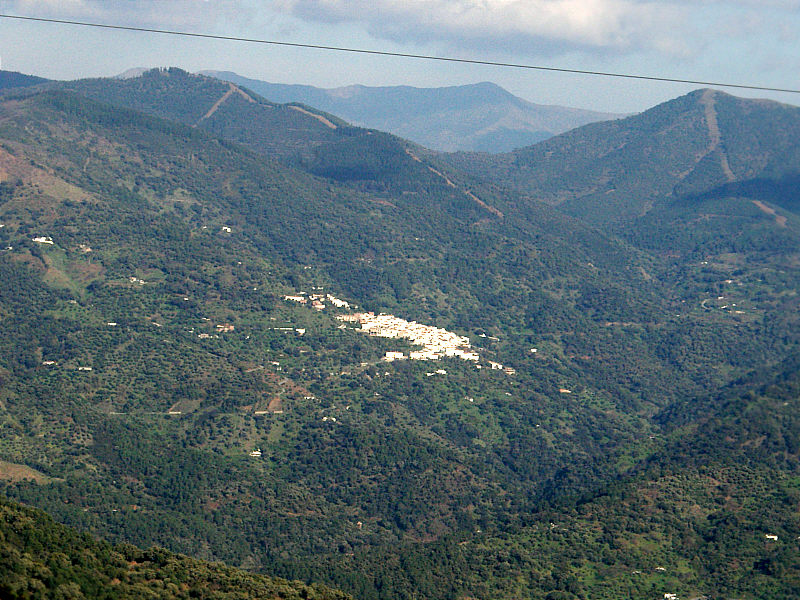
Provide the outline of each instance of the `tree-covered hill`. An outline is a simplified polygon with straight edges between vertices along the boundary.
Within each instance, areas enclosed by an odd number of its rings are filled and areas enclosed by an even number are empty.
[[[333,142],[356,131],[341,119],[309,107],[298,104],[278,104],[268,101],[249,90],[214,78],[190,74],[180,69],[151,69],[136,77],[121,79],[88,79],[71,82],[58,82],[55,87],[77,92],[90,98],[176,121],[255,147],[271,157],[294,159],[311,155],[314,149],[322,144]]]
[[[0,595],[7,600],[76,598],[95,599],[130,599],[157,598],[166,600],[175,598],[240,599],[291,599],[346,600],[350,596],[323,586],[308,586],[300,583],[253,574],[216,563],[207,563],[158,548],[143,550],[129,544],[113,545],[95,540],[90,536],[56,523],[43,513],[0,498]]]
[[[13,71],[0,70],[0,90],[15,88],[22,88],[36,85],[47,82],[49,80],[39,77],[25,74]]]
[[[795,142],[800,126],[800,108],[768,101],[742,99],[720,92],[706,89],[696,91],[626,119],[588,125],[527,148],[499,156],[459,154],[452,157],[454,163],[479,173],[487,179],[510,186],[531,198],[559,206],[566,212],[589,222],[604,225],[626,225],[665,200],[699,195],[727,186],[764,179],[780,181],[797,176],[798,150]]]
[[[734,469],[710,477],[741,482],[740,494],[771,502],[787,536],[795,519],[790,502],[774,502],[763,486],[770,479],[791,490],[793,462],[775,462],[780,451],[791,454],[793,421],[755,404],[741,409],[759,417],[736,451],[718,443],[719,431],[737,424],[716,408],[745,394],[751,372],[789,373],[798,342],[796,219],[763,197],[763,208],[744,195],[734,205],[714,192],[659,199],[662,221],[646,215],[624,241],[502,186],[482,183],[397,137],[336,124],[336,129],[301,111],[272,106],[219,82],[171,70],[148,73],[141,80],[73,82],[128,108],[58,89],[4,95],[0,108],[0,472],[5,494],[49,511],[55,518],[108,539],[176,551],[307,581],[327,582],[363,598],[432,597],[609,597],[656,593],[664,582],[713,595],[702,574],[729,564],[731,593],[751,597],[752,543],[741,551],[701,535],[679,535],[681,518],[712,514],[700,468],[668,450],[690,432],[738,469],[741,448],[771,448],[750,454],[751,479]],[[404,341],[367,336],[335,317],[348,310],[284,299],[303,294],[333,294],[363,309],[392,313],[469,336],[480,360],[382,361],[385,351],[411,349]],[[630,583],[638,561],[658,566],[648,551],[687,575],[683,578]],[[779,445],[758,444],[764,423],[786,431]],[[224,96],[213,115],[229,125],[219,130],[195,124]],[[777,599],[794,580],[764,573],[771,584]],[[743,529],[764,525],[750,509],[737,514]],[[677,251],[666,246],[664,222],[687,224],[674,228]],[[723,202],[730,230],[714,219]],[[774,568],[791,575],[794,566],[780,558]],[[640,515],[667,515],[653,525]],[[697,221],[698,206],[710,217]]]
[[[408,546],[401,562],[390,553],[357,556],[371,565],[364,573],[332,571],[332,577],[353,588],[368,591],[375,581],[391,580],[398,589],[419,590],[431,595],[446,591],[450,597],[565,598],[663,598],[665,593],[682,597],[785,599],[795,598],[800,588],[800,462],[797,414],[800,378],[797,357],[791,357],[780,366],[738,381],[714,395],[677,405],[659,418],[666,428],[650,442],[658,449],[626,478],[606,482],[596,493],[544,506],[507,530],[439,541],[424,547]],[[301,568],[296,575],[311,572]]]

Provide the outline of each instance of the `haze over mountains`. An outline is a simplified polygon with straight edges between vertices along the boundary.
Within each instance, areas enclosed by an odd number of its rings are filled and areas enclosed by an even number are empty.
[[[198,557],[344,589],[357,598],[631,598],[696,597],[791,598],[800,584],[800,436],[798,432],[800,312],[798,108],[701,90],[623,120],[592,124],[508,154],[440,154],[388,133],[359,127],[315,106],[280,103],[228,82],[167,68],[127,79],[92,79],[7,91],[0,98],[0,355],[0,472],[5,496],[48,510],[59,520],[113,541],[162,546]],[[368,335],[342,317],[363,310],[390,313],[467,336],[479,360],[383,360],[387,352],[409,353],[415,348],[403,340]],[[135,556],[151,559],[159,573],[177,561],[181,578],[188,563],[127,548],[112,566],[90,564],[129,585]],[[57,569],[63,558],[39,554],[35,542],[27,563]],[[53,529],[11,506],[12,521]],[[337,307],[328,294],[360,308]]]
[[[437,88],[417,88],[408,86],[372,87],[359,85],[330,89],[316,88],[312,86],[277,84],[246,78],[231,72],[205,71],[201,73],[241,85],[272,101],[282,103],[299,102],[336,115],[354,124],[389,132],[435,150],[444,151],[468,150],[495,153],[530,145],[566,131],[592,122],[617,118],[621,115],[571,108],[535,104],[517,97],[497,85],[487,82],[469,85]]]

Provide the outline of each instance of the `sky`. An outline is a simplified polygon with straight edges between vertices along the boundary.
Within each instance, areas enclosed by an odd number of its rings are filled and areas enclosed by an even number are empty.
[[[0,14],[60,19],[269,40],[553,67],[792,89],[800,89],[800,0],[182,0],[0,0]],[[702,86],[378,56],[65,25],[0,18],[0,65],[5,69],[57,79],[112,76],[131,68],[176,66],[194,72],[206,69],[232,71],[250,78],[279,83],[297,83],[329,88],[351,85],[436,87],[490,81],[531,102],[622,113],[638,112]],[[740,96],[765,98],[800,105],[800,94],[717,88]]]

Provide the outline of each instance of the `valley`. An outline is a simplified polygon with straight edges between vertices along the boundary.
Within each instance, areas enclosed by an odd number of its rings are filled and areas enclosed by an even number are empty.
[[[626,119],[590,124],[508,154],[439,153],[305,105],[279,104],[248,89],[175,69],[158,69],[131,78],[46,82],[4,90],[0,99],[0,224],[0,486],[14,541],[40,539],[21,525],[35,523],[51,537],[73,537],[11,501],[42,509],[60,522],[120,547],[82,539],[118,570],[93,561],[90,568],[128,585],[150,585],[133,574],[130,562],[181,565],[177,573],[215,570],[199,560],[227,562],[254,588],[273,584],[252,571],[299,581],[283,597],[474,598],[791,598],[800,584],[800,425],[797,421],[800,253],[798,189],[800,109],[700,90]],[[29,565],[58,563],[33,543]]]

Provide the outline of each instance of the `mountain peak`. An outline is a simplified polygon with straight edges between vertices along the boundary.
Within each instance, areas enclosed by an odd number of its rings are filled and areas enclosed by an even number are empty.
[[[139,77],[146,72],[150,70],[150,68],[144,67],[134,67],[126,70],[114,76],[115,79],[119,79],[123,80],[128,79]]]
[[[560,206],[565,212],[600,226],[616,224],[640,217],[652,209],[652,198],[689,198],[714,194],[759,178],[773,179],[780,188],[796,178],[797,150],[796,140],[800,126],[800,108],[769,101],[740,98],[715,89],[703,88],[668,101],[626,119],[589,125],[517,151],[507,157],[498,157],[510,170],[489,170],[488,179],[511,186],[525,194]],[[485,159],[464,157],[459,165],[480,173]],[[564,189],[563,181],[570,181],[569,187]]]
[[[230,72],[203,71],[199,72],[244,86],[272,101],[280,103],[298,102],[338,116],[354,124],[370,128],[384,130],[435,150],[446,151],[468,150],[502,152],[532,144],[581,125],[621,116],[563,107],[537,105],[520,98],[492,82],[432,88],[420,88],[406,85],[377,87],[354,85],[325,89],[304,85],[279,84],[249,79]]]

